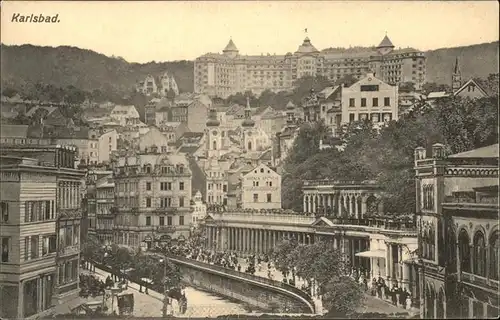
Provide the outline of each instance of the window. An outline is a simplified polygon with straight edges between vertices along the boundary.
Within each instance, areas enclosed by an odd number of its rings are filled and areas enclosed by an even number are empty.
[[[151,190],[151,182],[146,182],[146,190],[149,191]]]
[[[178,169],[180,174],[183,174],[184,172],[184,166],[179,166],[179,168]]]
[[[30,239],[29,237],[25,237],[24,240],[24,260],[27,261],[30,259],[30,255],[29,248]]]
[[[267,201],[269,204],[272,200],[272,194],[268,193],[267,196]]]
[[[354,113],[350,113],[349,116],[349,122],[351,122],[355,121],[355,114]]]
[[[223,192],[227,192],[227,185],[223,185]]]
[[[184,197],[179,197],[179,207],[184,207]]]
[[[147,197],[149,198],[146,198],[146,207],[151,207],[151,198]]]
[[[481,231],[477,231],[474,237],[474,244],[473,242],[474,250],[474,258],[473,256],[474,268],[473,273],[480,276],[485,277],[486,275],[486,265],[487,259],[485,237]]]
[[[366,98],[361,98],[361,107],[366,107]]]
[[[179,225],[182,225],[180,226],[184,225],[184,216],[179,216]]]
[[[1,220],[3,222],[8,222],[9,218],[9,207],[7,202],[1,201],[3,202],[0,202]]]
[[[499,268],[498,268],[500,261],[499,262],[500,246],[500,240],[498,231],[495,231],[489,238],[490,261],[489,276],[490,278],[494,280],[498,280],[499,278]]]
[[[184,190],[184,182],[179,182],[179,190]]]
[[[39,237],[37,236],[31,236],[31,257],[33,259],[38,258],[39,254]]]
[[[389,97],[385,97],[384,100],[384,106],[390,106],[390,98]]]
[[[146,218],[146,226],[151,226],[151,218],[152,217],[148,216]]]
[[[254,193],[253,196],[253,200],[254,202],[258,202],[258,194]]]
[[[355,107],[355,99],[354,98],[350,98],[349,101],[349,107]]]
[[[43,236],[42,245],[42,256],[44,256],[48,254],[56,252],[56,235],[52,235],[48,236]]]
[[[374,98],[373,97],[372,102],[373,107],[378,107],[378,98]]]
[[[74,225],[73,226],[73,243],[74,245],[79,243],[80,231],[80,225],[78,224]]]
[[[172,217],[171,216],[167,216],[167,225],[171,226],[172,224]]]
[[[171,198],[169,197],[167,198],[163,198],[159,201],[161,201],[161,207],[168,208],[166,207],[171,207]]]
[[[159,219],[159,224],[162,226],[166,225],[165,224],[165,218],[162,216],[160,216]]]
[[[72,233],[73,229],[71,225],[70,226],[66,226],[65,231],[65,245],[68,246],[72,245],[73,236]]]
[[[150,166],[147,166],[145,167],[146,173],[151,173],[151,167]]]
[[[371,92],[375,91],[379,91],[379,86],[377,85],[361,85],[360,87],[360,91],[364,92],[368,91]]]
[[[170,182],[161,182],[160,185],[160,190],[165,191],[173,190],[172,189],[172,183]]]
[[[471,271],[470,260],[470,243],[468,234],[466,230],[462,229],[461,229],[459,233],[458,241],[459,253],[459,258],[461,270],[463,272],[469,272]]]
[[[1,240],[2,251],[2,255],[1,262],[9,262],[10,241],[10,238],[8,237],[2,237]]]

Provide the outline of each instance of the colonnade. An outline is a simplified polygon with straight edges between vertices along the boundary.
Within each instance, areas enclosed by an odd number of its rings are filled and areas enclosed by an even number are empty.
[[[355,192],[351,193],[347,192],[339,192],[335,193],[318,193],[310,194],[306,193],[303,198],[303,204],[304,212],[310,212],[315,213],[319,212],[320,206],[328,210],[332,214],[339,217],[345,217],[362,218],[367,212],[367,205],[369,197],[374,197],[373,195]]]
[[[295,239],[301,244],[314,244],[314,234],[305,232],[297,232],[272,230],[249,228],[227,227],[206,226],[208,242],[208,247],[217,250],[227,250],[236,251],[241,253],[254,254],[265,254],[269,252],[284,239]]]

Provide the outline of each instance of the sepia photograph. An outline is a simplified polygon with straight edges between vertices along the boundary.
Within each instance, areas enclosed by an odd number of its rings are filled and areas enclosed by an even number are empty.
[[[0,319],[175,319],[498,319],[500,308],[499,101],[499,2],[493,1],[6,1],[1,2],[0,227]]]

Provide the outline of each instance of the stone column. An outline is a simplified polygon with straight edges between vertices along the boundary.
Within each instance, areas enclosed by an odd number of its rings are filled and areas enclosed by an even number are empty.
[[[355,201],[355,213],[354,215],[356,219],[359,219],[359,210],[358,205],[359,207],[358,198],[359,200],[359,195],[357,195],[354,197]]]
[[[388,288],[392,288],[391,277],[391,266],[390,268],[392,258],[391,255],[391,246],[392,245],[388,244],[386,246],[386,263],[385,267],[386,271],[387,285],[390,287]]]
[[[403,262],[402,278],[403,288],[407,290],[409,291],[407,292],[411,292],[410,289],[409,276],[410,272],[410,268],[408,264],[404,263]]]
[[[303,210],[304,212],[308,212],[307,209],[307,195],[304,195],[303,198]]]
[[[362,198],[361,209],[361,213],[360,218],[362,218],[366,215],[367,209],[367,197],[365,196],[363,197]]]
[[[398,255],[399,261],[398,260],[399,268],[399,287],[402,287],[403,279],[404,262],[403,261],[403,249],[401,245],[398,245],[398,249],[399,249]]]

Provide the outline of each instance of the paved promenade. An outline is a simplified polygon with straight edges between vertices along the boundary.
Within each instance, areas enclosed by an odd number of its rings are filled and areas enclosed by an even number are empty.
[[[215,317],[230,314],[244,314],[248,312],[243,306],[238,303],[232,302],[215,295],[189,287],[184,291],[188,300],[188,306],[185,314],[180,315],[177,300],[173,300],[174,316],[185,317]],[[163,305],[163,294],[149,289],[147,294],[139,292],[140,287],[136,283],[128,282],[128,289],[123,291],[123,293],[132,293],[134,296],[134,309],[133,316],[140,317],[161,317]],[[104,281],[109,273],[96,268],[96,272],[92,274],[100,278]],[[116,299],[114,300],[113,310],[118,311]],[[111,299],[108,299],[107,306],[111,311]],[[85,273],[89,273],[86,269]],[[146,289],[142,288],[143,292]]]

